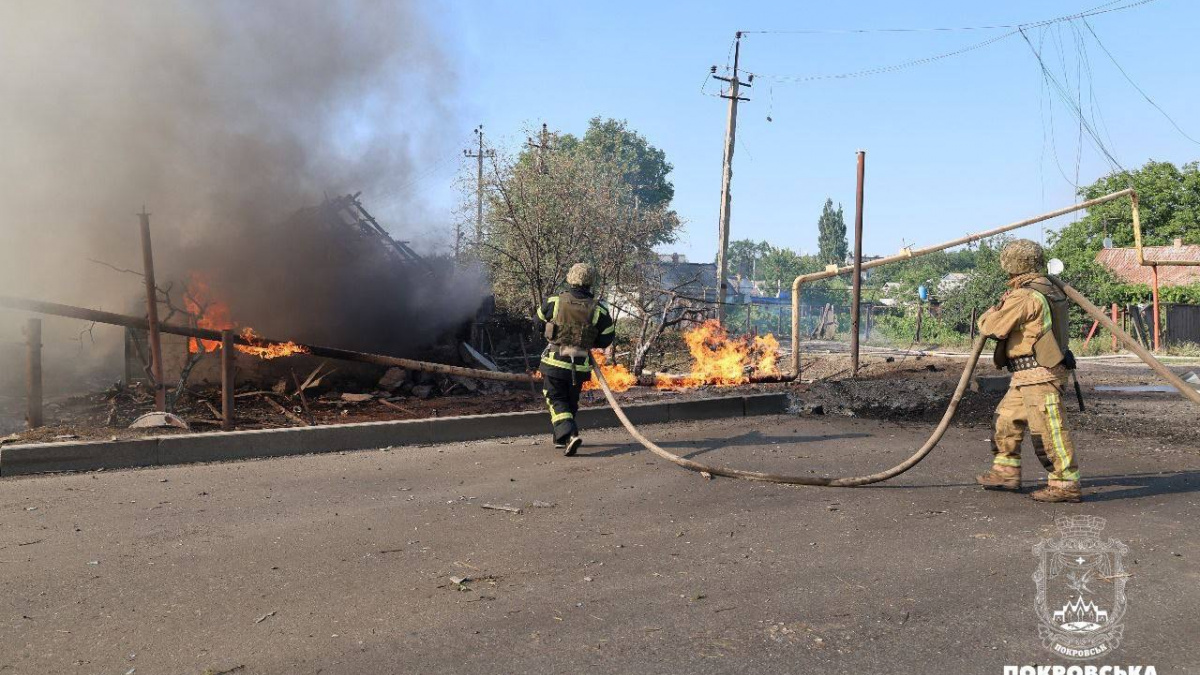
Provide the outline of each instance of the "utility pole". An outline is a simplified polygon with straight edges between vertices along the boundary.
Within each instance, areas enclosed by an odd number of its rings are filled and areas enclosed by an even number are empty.
[[[532,138],[527,140],[527,145],[536,150],[537,164],[539,173],[546,173],[544,154],[549,150],[549,134],[547,124],[543,123],[541,128],[539,142],[535,143]]]
[[[747,82],[741,82],[738,77],[741,31],[737,31],[735,35],[734,59],[732,76],[728,78],[716,76],[716,66],[712,66],[710,72],[714,78],[727,83],[729,87],[720,96],[729,100],[729,108],[725,141],[719,223],[719,246],[717,259],[718,291],[718,301],[717,314],[718,322],[723,325],[725,320],[725,301],[727,294],[727,280],[730,204],[731,198],[730,187],[736,130],[737,108],[739,101],[748,101],[749,99],[738,95],[741,86],[751,87],[752,75]]]
[[[477,159],[477,204],[475,230],[475,241],[478,242],[482,239],[483,221],[483,163],[485,157],[494,157],[494,150],[484,150],[484,141],[483,126],[481,123],[474,131],[477,137],[478,145],[478,150],[474,153],[469,150],[463,151],[465,157]],[[461,237],[461,226],[456,237],[456,251],[458,250]]]
[[[157,290],[154,269],[150,230],[150,215],[143,204],[143,210],[138,214],[140,221],[140,232],[143,255],[143,271],[147,297],[148,342],[149,346],[151,371],[155,395],[156,410],[160,412],[166,411],[166,394],[157,304]]]
[[[851,371],[852,377],[857,377],[860,363],[860,342],[859,333],[861,300],[863,219],[864,197],[865,151],[861,150],[857,152],[857,177],[853,273],[852,290],[851,325]]]

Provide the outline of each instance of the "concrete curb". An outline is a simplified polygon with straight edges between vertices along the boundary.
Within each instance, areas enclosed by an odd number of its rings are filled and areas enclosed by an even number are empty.
[[[412,445],[460,442],[549,433],[547,413],[538,411],[497,414],[235,432],[175,435],[116,441],[14,445],[0,448],[0,477],[59,472],[126,468],[249,459]],[[746,396],[724,397],[631,405],[624,408],[631,421],[637,425],[785,413],[789,402],[786,392]],[[580,425],[586,429],[619,427],[619,422],[610,407],[582,409],[579,414]]]

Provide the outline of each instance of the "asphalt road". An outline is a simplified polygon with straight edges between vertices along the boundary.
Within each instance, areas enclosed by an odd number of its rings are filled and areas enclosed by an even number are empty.
[[[987,428],[954,428],[928,461],[890,484],[858,489],[796,488],[701,477],[653,458],[617,430],[591,434],[581,457],[562,458],[541,438],[132,471],[11,479],[0,482],[0,673],[691,673],[1002,673],[1004,665],[1063,663],[1040,644],[1034,610],[1034,543],[1056,534],[1055,515],[1090,514],[1107,518],[1105,534],[1128,545],[1128,608],[1122,645],[1097,665],[1154,665],[1159,673],[1200,672],[1200,548],[1196,540],[1200,460],[1196,449],[1076,433],[1091,500],[1081,505],[1038,505],[1024,495],[984,492],[969,481],[987,463]],[[919,444],[930,428],[837,417],[775,417],[651,427],[650,436],[706,460],[766,470],[805,467],[817,472],[862,473],[889,466]],[[484,504],[522,508],[521,514],[484,508]]]

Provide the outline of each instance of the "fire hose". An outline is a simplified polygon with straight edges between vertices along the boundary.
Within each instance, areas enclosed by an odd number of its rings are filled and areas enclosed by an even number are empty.
[[[654,454],[686,469],[709,474],[755,481],[800,485],[835,487],[856,487],[888,480],[908,471],[922,461],[942,439],[956,412],[980,357],[987,338],[981,334],[974,342],[966,364],[940,422],[926,442],[903,462],[883,471],[864,476],[830,477],[766,473],[704,464],[671,453],[647,438],[633,425],[619,404],[599,368],[593,369],[607,401],[626,430],[642,445]],[[1200,405],[1200,392],[1185,383],[1122,330],[1098,308],[1077,291],[1055,276],[1048,276],[1050,280],[1087,313],[1107,328],[1158,375],[1172,385],[1186,398]]]

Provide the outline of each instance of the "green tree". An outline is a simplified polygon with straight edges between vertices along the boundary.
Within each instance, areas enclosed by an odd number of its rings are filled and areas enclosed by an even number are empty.
[[[666,160],[665,152],[651,145],[645,137],[629,128],[626,120],[604,119],[598,116],[589,120],[589,125],[581,139],[569,134],[556,135],[555,150],[561,152],[575,153],[597,160],[601,160],[620,167],[625,181],[632,187],[634,199],[642,208],[667,208],[674,197],[674,188],[668,176],[674,167]]]
[[[835,212],[832,199],[827,198],[818,222],[819,235],[818,240],[819,251],[818,258],[825,263],[841,265],[845,263],[848,250],[847,231],[840,203]]]
[[[770,244],[764,241],[758,242],[748,239],[743,239],[730,242],[728,252],[728,275],[739,275],[749,278],[756,270],[756,260],[761,260],[771,249]],[[759,273],[757,278],[765,278]]]
[[[1139,197],[1141,227],[1144,245],[1169,245],[1175,237],[1190,243],[1200,243],[1200,168],[1195,161],[1179,167],[1171,163],[1151,160],[1141,167],[1129,172],[1114,172],[1081,189],[1078,195],[1087,200],[1133,186]],[[1096,262],[1096,255],[1103,248],[1105,238],[1110,236],[1115,247],[1133,247],[1131,200],[1119,199],[1090,208],[1087,215],[1050,236],[1050,256],[1061,259],[1065,266],[1063,277],[1094,301],[1103,304],[1120,301],[1132,291]]]
[[[489,270],[499,306],[519,314],[529,314],[560,286],[570,265],[583,260],[595,265],[599,290],[640,286],[639,270],[650,268],[645,263],[654,258],[652,247],[675,240],[681,222],[667,202],[638,196],[646,185],[640,182],[643,169],[633,167],[638,156],[655,157],[662,179],[670,169],[663,154],[622,123],[615,125],[593,122],[591,126],[620,137],[606,144],[601,133],[592,134],[592,142],[559,142],[569,137],[553,133],[549,148],[537,152],[527,148],[514,157],[498,151],[485,185],[487,193],[485,229],[476,249],[479,257]]]
[[[822,270],[824,267],[815,256],[803,256],[788,248],[768,247],[768,251],[763,255],[759,262],[759,277],[767,281],[779,281],[784,289],[789,289],[794,279],[798,276]]]

